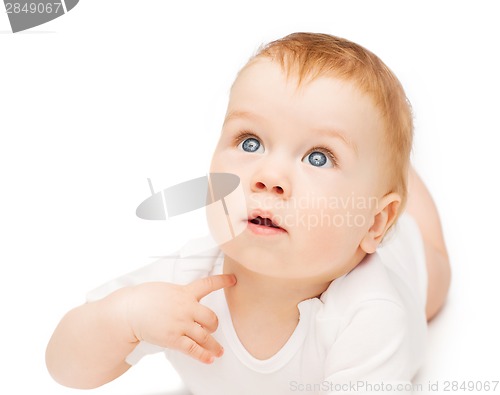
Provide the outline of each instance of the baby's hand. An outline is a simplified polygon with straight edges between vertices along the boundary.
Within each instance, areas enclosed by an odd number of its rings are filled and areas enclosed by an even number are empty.
[[[144,283],[133,288],[128,301],[128,321],[136,338],[163,347],[181,351],[194,358],[206,363],[212,363],[215,357],[220,357],[223,353],[223,347],[210,335],[217,329],[218,319],[213,311],[199,303],[200,299],[214,291],[223,288],[233,286],[236,282],[235,276],[225,274],[202,278],[184,286],[159,282]]]

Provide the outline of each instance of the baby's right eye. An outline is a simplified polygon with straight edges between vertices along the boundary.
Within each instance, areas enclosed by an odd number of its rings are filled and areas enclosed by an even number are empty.
[[[250,153],[256,153],[254,152],[262,153],[264,152],[264,148],[263,146],[257,138],[254,137],[250,137],[245,139],[238,145],[238,148]]]

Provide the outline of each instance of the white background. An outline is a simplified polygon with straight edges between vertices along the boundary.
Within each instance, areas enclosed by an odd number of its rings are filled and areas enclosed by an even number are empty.
[[[354,40],[378,54],[399,76],[415,109],[416,133],[413,161],[431,191],[440,211],[453,267],[453,282],[448,304],[440,316],[431,324],[428,359],[416,380],[426,387],[429,380],[444,385],[445,380],[500,380],[500,327],[497,304],[500,299],[498,241],[499,108],[500,62],[497,54],[500,29],[496,1],[252,1],[240,2],[143,0],[82,1],[67,15],[23,33],[12,34],[3,8],[0,17],[0,338],[2,342],[0,365],[0,394],[46,393],[51,394],[76,394],[52,381],[44,366],[44,352],[48,339],[64,312],[83,302],[86,292],[105,281],[140,266],[149,256],[169,253],[185,242],[192,230],[180,220],[164,223],[143,221],[135,217],[135,207],[150,194],[146,178],[150,176],[157,190],[205,174],[223,119],[228,90],[237,71],[260,44],[295,31],[327,32]],[[179,381],[162,356],[151,356],[118,380],[88,394],[182,394]]]

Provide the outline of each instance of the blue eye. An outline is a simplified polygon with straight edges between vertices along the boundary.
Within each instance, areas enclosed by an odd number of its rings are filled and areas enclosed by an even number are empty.
[[[325,153],[318,151],[313,151],[304,158],[303,162],[309,163],[313,166],[318,167],[333,167],[333,165],[332,161]]]
[[[314,152],[308,155],[308,160],[311,165],[319,167],[325,166],[323,165],[326,164],[327,160],[326,155],[320,152]]]
[[[242,149],[247,152],[253,153],[256,152],[263,152],[263,146],[262,148],[260,141],[255,138],[251,137],[246,139],[238,146]]]

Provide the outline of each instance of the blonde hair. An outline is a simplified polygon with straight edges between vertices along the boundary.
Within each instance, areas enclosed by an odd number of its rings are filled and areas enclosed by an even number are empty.
[[[297,76],[299,85],[307,79],[311,80],[323,76],[331,76],[354,83],[360,90],[370,96],[379,110],[385,126],[385,131],[382,142],[385,146],[387,177],[389,192],[395,192],[400,195],[401,201],[397,216],[403,211],[407,198],[407,181],[413,135],[413,120],[411,106],[399,81],[391,70],[373,53],[357,44],[345,39],[326,34],[310,33],[294,33],[272,42],[260,48],[247,64],[251,64],[253,60],[264,57],[279,62],[287,76]]]

